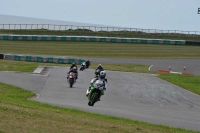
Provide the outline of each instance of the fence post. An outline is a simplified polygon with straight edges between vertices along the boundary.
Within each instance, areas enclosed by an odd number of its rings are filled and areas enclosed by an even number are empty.
[[[83,29],[82,32],[84,32],[84,26],[81,28]]]
[[[20,25],[20,31],[21,29],[21,23]]]
[[[10,29],[10,23],[9,25],[9,31]]]

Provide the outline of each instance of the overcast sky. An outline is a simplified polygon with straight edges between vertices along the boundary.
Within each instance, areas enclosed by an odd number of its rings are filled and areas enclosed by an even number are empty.
[[[98,24],[107,25],[127,27],[136,28],[141,28],[171,30],[179,30],[200,31],[200,14],[197,14],[197,11],[200,6],[200,0],[33,0],[32,2],[29,0],[0,0],[0,14],[39,18],[59,20],[79,22]]]

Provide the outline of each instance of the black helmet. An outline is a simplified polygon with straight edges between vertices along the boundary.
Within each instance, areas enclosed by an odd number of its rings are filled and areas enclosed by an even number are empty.
[[[100,70],[98,68],[95,72],[95,75],[99,75],[100,74]]]

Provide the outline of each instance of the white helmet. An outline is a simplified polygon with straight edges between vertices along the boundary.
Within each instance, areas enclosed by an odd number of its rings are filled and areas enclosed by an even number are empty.
[[[105,71],[101,71],[99,75],[100,79],[105,79],[106,75],[106,72]]]

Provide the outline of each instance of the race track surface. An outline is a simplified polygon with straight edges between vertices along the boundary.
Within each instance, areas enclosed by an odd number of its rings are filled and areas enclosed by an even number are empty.
[[[122,117],[129,118],[135,120],[141,120],[147,122],[156,124],[160,124],[183,128],[188,129],[196,130],[200,131],[200,96],[199,96],[170,83],[160,79],[155,76],[156,75],[137,73],[127,72],[107,71],[108,85],[105,95],[101,97],[101,101],[96,103],[93,107],[87,105],[88,101],[85,95],[86,91],[90,84],[90,80],[94,77],[94,69],[88,69],[84,71],[79,72],[79,77],[76,83],[73,88],[70,88],[66,80],[66,75],[69,69],[68,67],[54,67],[50,70],[50,74],[47,76],[40,76],[32,75],[29,73],[4,72],[0,72],[0,82],[1,82],[17,86],[33,92],[38,96],[32,99],[40,102],[47,103],[60,106],[80,109],[86,111],[99,113],[109,115]]]

